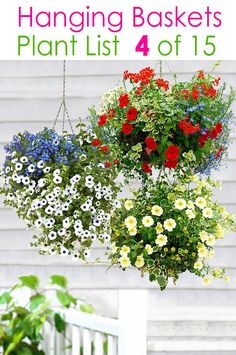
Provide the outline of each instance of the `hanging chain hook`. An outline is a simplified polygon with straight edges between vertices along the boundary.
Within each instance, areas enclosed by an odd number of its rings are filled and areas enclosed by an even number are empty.
[[[61,112],[62,110],[62,134],[65,130],[65,127],[66,117],[68,121],[72,132],[74,134],[73,128],[69,113],[67,108],[66,101],[66,62],[64,59],[63,64],[63,71],[62,90],[62,99],[58,112],[54,121],[53,128],[54,129],[58,121]]]

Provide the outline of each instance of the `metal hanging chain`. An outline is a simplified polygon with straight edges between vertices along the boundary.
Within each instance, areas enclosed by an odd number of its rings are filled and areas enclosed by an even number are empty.
[[[65,130],[65,126],[66,118],[68,121],[72,132],[74,135],[74,132],[70,116],[67,108],[66,101],[66,62],[64,59],[63,64],[63,74],[62,93],[62,101],[59,107],[59,109],[53,124],[53,129],[54,129],[58,121],[60,115],[62,110],[62,132],[66,131]]]

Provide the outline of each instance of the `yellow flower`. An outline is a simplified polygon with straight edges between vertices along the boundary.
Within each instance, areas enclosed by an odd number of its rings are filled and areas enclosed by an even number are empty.
[[[209,246],[213,246],[215,243],[215,237],[212,235],[208,235],[208,237],[206,241],[207,245]]]
[[[225,275],[224,278],[224,279],[228,284],[230,281],[230,276]]]
[[[146,252],[147,250],[148,255],[151,255],[153,252],[153,247],[152,249],[151,245],[147,244],[145,247]]]
[[[217,278],[221,278],[222,276],[223,271],[219,268],[215,268],[213,271],[213,276]]]
[[[205,276],[203,279],[203,284],[205,285],[209,285],[211,282],[211,278],[209,276]]]
[[[221,239],[219,238],[224,238],[225,232],[223,228],[220,224],[217,224],[216,226],[215,237]]]
[[[190,219],[194,219],[196,216],[194,212],[190,209],[187,209],[186,212],[187,217]]]
[[[137,225],[137,221],[135,217],[133,216],[129,216],[125,219],[124,223],[125,221],[125,226],[129,229],[136,226]]]
[[[116,229],[115,234],[117,237],[120,236],[120,232],[117,230]]]
[[[159,205],[154,205],[151,210],[151,213],[155,216],[161,216],[163,212],[163,211],[162,207],[158,206]]]
[[[201,241],[204,242],[208,239],[208,233],[205,231],[201,231],[199,234]]]
[[[208,256],[211,260],[215,255],[215,251],[214,250],[210,250],[208,253]]]
[[[164,230],[162,225],[159,221],[156,226],[156,232],[157,234],[161,234]]]
[[[220,206],[219,211],[222,213],[226,213],[227,212],[225,207],[224,206]]]
[[[150,216],[145,216],[144,218],[143,216],[142,223],[145,227],[149,227],[153,225],[154,223],[154,221],[152,217]]]
[[[185,200],[183,199],[177,199],[175,202],[175,208],[179,210],[181,210],[185,209],[187,205]]]
[[[191,178],[192,181],[197,182],[198,181],[198,177],[195,175],[194,174]]]
[[[175,252],[176,250],[175,246],[174,248],[173,246],[171,249],[172,252]]]
[[[119,258],[119,262],[120,262],[122,268],[126,268],[131,266],[131,264],[130,260],[127,255],[123,255],[123,256]]]
[[[130,251],[130,248],[128,246],[124,245],[123,245],[120,251],[120,255],[125,256],[123,255],[127,255]]]
[[[204,258],[207,257],[208,253],[207,249],[203,244],[202,246],[198,248],[198,255],[200,258]]]
[[[163,249],[166,254],[168,252],[168,248],[166,247]]]
[[[133,201],[131,200],[126,200],[124,204],[124,208],[125,206],[126,210],[129,210],[133,208],[134,206]]]
[[[189,209],[194,209],[195,207],[193,201],[189,200],[191,201],[188,201],[187,206]]]
[[[160,234],[159,234],[156,239],[155,242],[159,247],[162,247],[167,244],[168,239],[166,235]]]
[[[129,228],[128,231],[131,236],[135,236],[137,233],[137,228],[135,227],[131,227],[133,228]]]
[[[186,189],[184,186],[180,185],[176,185],[175,188],[175,190],[180,192],[184,192]]]
[[[204,217],[206,218],[210,218],[209,219],[213,217],[213,212],[211,208],[204,208],[202,212]]]
[[[203,264],[202,261],[199,260],[195,262],[194,267],[195,269],[200,270],[203,268]]]
[[[195,201],[196,206],[200,208],[200,209],[204,209],[206,206],[206,199],[202,197],[198,197]]]
[[[114,241],[111,245],[111,253],[114,254],[117,252],[117,248],[115,243]]]
[[[144,259],[142,255],[139,256],[138,255],[135,263],[135,266],[138,268],[140,268],[144,266]]]
[[[176,223],[174,219],[171,218],[164,221],[164,228],[170,232],[174,230],[173,229],[176,227]]]

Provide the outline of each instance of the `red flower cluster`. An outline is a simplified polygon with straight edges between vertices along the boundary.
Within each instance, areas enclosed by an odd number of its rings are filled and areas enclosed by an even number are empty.
[[[110,118],[110,119],[115,117],[116,116],[116,112],[115,109],[110,109],[107,114],[108,118]]]
[[[104,152],[108,152],[109,150],[110,149],[106,146],[101,146],[101,150]]]
[[[128,94],[122,94],[119,98],[119,106],[120,108],[124,108],[124,107],[128,106],[129,102],[129,98]]]
[[[139,86],[136,90],[135,92],[137,96],[142,94],[143,92],[144,86]]]
[[[176,168],[178,164],[178,159],[180,150],[179,147],[178,147],[174,145],[170,145],[165,152],[166,157],[166,161],[164,162],[164,166],[168,168]]]
[[[205,78],[204,71],[203,70],[199,70],[198,73],[198,78]]]
[[[130,82],[136,83],[140,83],[139,82],[144,85],[147,84],[149,84],[155,75],[155,70],[149,67],[147,67],[137,72],[139,73],[132,73],[126,70],[124,73],[124,80],[130,80]]]
[[[107,122],[107,118],[106,115],[101,115],[99,118],[98,124],[101,126],[102,126]]]
[[[191,95],[194,100],[198,100],[200,96],[200,91],[198,89],[194,88],[193,87]]]
[[[221,132],[222,134],[223,127],[221,123],[219,122],[210,130],[209,130],[205,133],[200,136],[198,142],[200,147],[204,147],[206,142],[209,138],[214,139],[216,139]]]
[[[164,80],[165,79],[159,78],[156,82],[158,87],[162,87],[166,92],[169,88],[169,82]]]
[[[128,122],[124,122],[126,123],[123,123],[122,128],[122,132],[126,135],[132,134],[130,133],[132,132],[134,127],[133,126],[133,125]]]
[[[156,151],[158,147],[157,143],[156,143],[154,138],[152,137],[147,137],[145,140],[146,145],[148,146],[146,147],[152,151]]]
[[[188,117],[186,120],[181,120],[178,125],[178,127],[182,130],[184,135],[188,135],[193,134],[199,131],[200,131],[200,127],[199,124],[196,124],[196,126],[192,125],[192,123],[187,121]]]
[[[143,162],[142,164],[142,168],[145,173],[153,174],[152,173],[152,169],[151,166],[152,168],[151,164],[145,163],[147,162]]]
[[[132,107],[126,112],[127,120],[130,121],[135,120],[137,116],[138,112],[134,107]]]
[[[92,146],[97,147],[101,144],[101,143],[100,139],[96,138],[97,139],[93,139],[93,141],[91,143]]]

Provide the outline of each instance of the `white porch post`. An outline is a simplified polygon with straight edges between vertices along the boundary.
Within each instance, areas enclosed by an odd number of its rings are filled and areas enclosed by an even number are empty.
[[[129,355],[133,354],[138,355],[147,355],[147,290],[119,290],[119,329],[118,352],[119,355]]]

